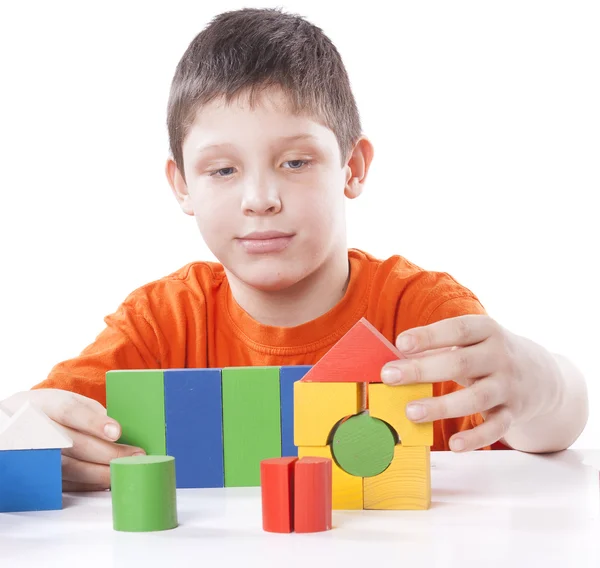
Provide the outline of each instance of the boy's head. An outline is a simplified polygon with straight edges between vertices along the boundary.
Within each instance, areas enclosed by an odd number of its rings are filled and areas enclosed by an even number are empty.
[[[346,256],[344,195],[351,198],[360,195],[372,157],[372,146],[362,134],[359,115],[340,54],[322,31],[302,18],[273,9],[246,9],[220,14],[192,41],[176,68],[169,97],[167,122],[172,156],[166,166],[168,180],[184,212],[195,217],[206,244],[227,270],[230,279],[263,290],[284,289],[320,272],[327,273]]]

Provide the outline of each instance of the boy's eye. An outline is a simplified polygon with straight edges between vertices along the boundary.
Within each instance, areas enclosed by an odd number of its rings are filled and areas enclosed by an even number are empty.
[[[303,166],[308,164],[309,162],[306,160],[290,160],[286,162],[283,163],[286,163],[290,165],[290,167],[286,169],[299,169]]]
[[[232,167],[226,167],[228,168],[223,168],[210,172],[210,176],[225,177],[227,177],[233,173],[234,168]]]

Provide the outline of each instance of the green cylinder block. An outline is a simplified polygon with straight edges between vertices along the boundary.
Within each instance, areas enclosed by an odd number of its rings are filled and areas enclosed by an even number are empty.
[[[352,475],[362,477],[370,477],[378,475],[387,469],[394,456],[395,438],[393,433],[388,424],[379,419],[371,417],[367,412],[350,417],[340,424],[335,431],[331,445],[332,452],[336,462],[343,470]]]
[[[146,532],[172,529],[178,526],[176,499],[175,459],[170,456],[133,456],[113,459],[110,464],[113,517],[113,528],[118,531],[133,532]]]

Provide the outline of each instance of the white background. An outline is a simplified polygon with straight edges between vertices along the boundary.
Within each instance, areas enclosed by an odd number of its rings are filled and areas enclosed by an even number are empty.
[[[425,269],[447,271],[476,294],[491,315],[504,326],[572,359],[588,378],[591,403],[590,424],[574,447],[600,447],[598,260],[598,191],[600,187],[600,3],[575,1],[427,2],[220,2],[214,9],[206,2],[105,2],[0,3],[0,153],[1,349],[0,399],[43,380],[55,362],[77,355],[103,329],[103,317],[114,310],[130,291],[193,260],[214,259],[202,242],[192,218],[182,215],[163,175],[168,146],[165,122],[168,92],[175,66],[192,38],[219,12],[249,6],[280,6],[305,16],[328,34],[345,58],[365,129],[377,149],[365,194],[348,205],[349,244],[381,257],[399,253]]]

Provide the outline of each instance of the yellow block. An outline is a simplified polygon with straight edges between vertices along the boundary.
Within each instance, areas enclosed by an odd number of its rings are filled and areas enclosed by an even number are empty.
[[[298,457],[323,457],[332,459],[332,508],[336,510],[363,510],[363,478],[354,476],[341,469],[336,463],[332,456],[329,445],[322,447],[298,447]]]
[[[380,510],[420,510],[429,509],[431,502],[431,485],[430,448],[426,446],[420,447],[405,447],[397,444],[392,462],[386,470],[377,476],[364,478],[364,508]]]
[[[405,408],[408,402],[423,398],[433,397],[433,388],[431,384],[426,384],[390,386],[382,383],[369,384],[369,397],[368,404],[370,415],[386,422],[397,432],[402,446],[433,446],[433,422],[416,424],[407,418]]]
[[[326,446],[329,442],[329,435],[335,425],[345,417],[357,414],[360,410],[361,398],[360,387],[359,383],[316,383],[298,381],[294,382],[294,445],[299,446]]]

